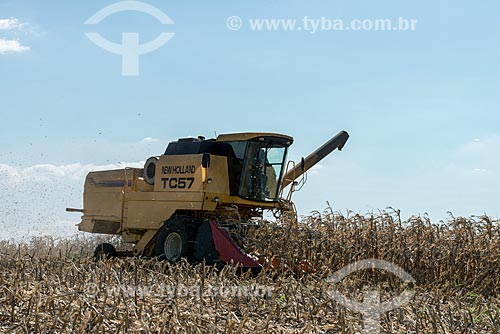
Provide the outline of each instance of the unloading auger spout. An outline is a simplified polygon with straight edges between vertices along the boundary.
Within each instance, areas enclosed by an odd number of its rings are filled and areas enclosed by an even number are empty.
[[[349,134],[345,131],[341,131],[336,135],[320,147],[310,154],[305,158],[302,158],[301,163],[297,165],[286,173],[283,180],[282,189],[292,183],[303,174],[328,155],[336,149],[341,151],[344,146],[349,138]]]

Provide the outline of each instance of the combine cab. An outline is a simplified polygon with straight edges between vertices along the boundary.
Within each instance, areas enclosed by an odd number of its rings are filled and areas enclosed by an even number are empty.
[[[206,140],[202,137],[182,139],[170,143],[162,156],[148,158],[143,168],[129,168],[118,170],[92,172],[87,175],[84,190],[84,209],[66,209],[83,213],[82,222],[78,225],[80,231],[122,236],[124,242],[134,244],[133,255],[154,256],[173,262],[184,258],[191,262],[204,262],[208,264],[229,263],[245,267],[259,267],[259,263],[241,249],[249,228],[262,216],[264,210],[282,211],[292,207],[290,200],[295,181],[316,163],[335,149],[342,149],[349,136],[346,132],[342,131],[296,166],[286,164],[287,151],[294,138],[285,135],[265,133],[247,133],[220,135],[215,139]],[[102,244],[96,250],[95,255],[109,257],[118,254],[111,244]],[[292,183],[291,190],[286,200],[282,198],[283,189]],[[285,170],[287,166],[291,166],[290,170]]]

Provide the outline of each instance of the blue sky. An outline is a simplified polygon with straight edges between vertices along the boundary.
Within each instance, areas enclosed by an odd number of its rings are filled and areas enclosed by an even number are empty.
[[[121,163],[137,163],[162,152],[167,143],[180,137],[247,131],[269,131],[289,134],[296,138],[289,157],[295,159],[307,154],[343,128],[352,135],[343,153],[335,152],[310,174],[308,184],[294,197],[301,214],[324,209],[328,200],[334,209],[364,212],[391,207],[402,209],[403,217],[427,212],[435,219],[445,219],[447,210],[465,216],[487,213],[496,218],[500,212],[498,198],[500,159],[497,153],[500,144],[499,115],[500,4],[495,1],[314,1],[218,1],[146,1],[168,15],[176,23],[165,27],[148,15],[135,12],[123,12],[109,17],[95,27],[83,23],[98,10],[116,1],[20,1],[0,0],[0,19],[16,19],[17,27],[0,30],[0,41],[16,41],[23,50],[0,53],[0,180],[2,184],[0,212],[3,224],[13,224],[27,209],[44,212],[39,221],[79,220],[62,212],[66,206],[81,206],[82,180],[74,165],[86,170]],[[418,20],[415,31],[319,31],[313,34],[306,31],[251,31],[247,20],[256,18],[301,19],[305,16],[312,18],[351,19],[410,18]],[[91,44],[84,32],[96,31],[109,40],[120,42],[122,32],[139,32],[142,42],[151,40],[166,29],[176,35],[161,48],[140,58],[140,77],[121,76],[121,58]],[[226,27],[227,17],[240,16],[244,26],[233,32]],[[29,183],[11,184],[13,175]],[[46,189],[36,196],[30,188]],[[51,198],[50,211],[44,198]]]

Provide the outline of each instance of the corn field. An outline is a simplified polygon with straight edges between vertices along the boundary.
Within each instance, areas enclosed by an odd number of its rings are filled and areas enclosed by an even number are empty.
[[[0,332],[5,333],[363,333],[364,315],[334,300],[330,291],[338,291],[361,304],[368,291],[376,291],[382,301],[390,300],[403,291],[413,290],[412,298],[400,307],[380,314],[380,333],[500,333],[500,223],[487,217],[458,218],[452,217],[446,222],[431,223],[427,217],[414,217],[402,222],[397,211],[365,215],[316,212],[301,223],[262,223],[247,242],[252,254],[263,260],[263,270],[257,275],[229,266],[218,268],[181,262],[173,265],[153,259],[125,258],[97,261],[92,258],[93,248],[102,240],[92,237],[57,240],[42,238],[23,243],[0,242]],[[388,271],[365,269],[352,273],[339,282],[329,279],[339,270],[350,264],[365,259],[383,260],[403,268],[415,281],[409,284]]]

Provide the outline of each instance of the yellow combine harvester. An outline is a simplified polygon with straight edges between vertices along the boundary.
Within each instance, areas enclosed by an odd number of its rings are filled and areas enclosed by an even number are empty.
[[[83,213],[82,220],[78,226],[80,231],[122,236],[124,242],[134,244],[133,255],[154,256],[174,262],[184,258],[191,262],[222,263],[231,263],[245,267],[259,267],[259,263],[243,251],[240,246],[249,230],[262,217],[265,210],[273,210],[280,213],[294,208],[290,196],[298,184],[297,180],[310,168],[335,149],[342,149],[349,137],[346,131],[342,131],[296,165],[291,163],[286,164],[287,151],[293,140],[291,136],[269,133],[243,133],[219,135],[216,139],[186,138],[170,143],[162,156],[148,158],[143,168],[128,168],[117,170],[91,172],[87,175],[84,188],[84,209],[66,209]],[[96,248],[95,257],[110,257],[119,254],[111,244],[103,244]],[[284,188],[291,185],[287,198],[283,198]]]

